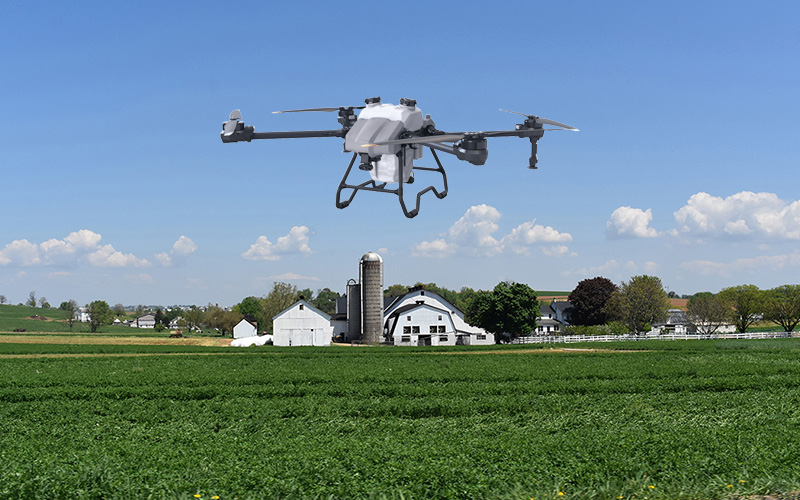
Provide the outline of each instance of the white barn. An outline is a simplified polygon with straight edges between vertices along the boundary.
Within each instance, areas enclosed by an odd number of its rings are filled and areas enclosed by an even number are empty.
[[[234,326],[233,331],[233,339],[241,338],[252,337],[257,335],[257,328],[255,323],[250,321],[246,318],[244,318],[238,323]]]
[[[330,346],[333,330],[331,323],[331,317],[304,300],[300,300],[291,306],[273,317],[273,345],[278,346]]]
[[[384,311],[384,335],[389,343],[399,346],[452,345],[491,345],[495,343],[494,335],[480,328],[469,325],[466,321],[463,312],[435,293],[421,289],[397,297]]]
[[[155,315],[151,313],[148,313],[137,317],[131,325],[132,327],[139,328],[146,328],[151,329],[155,328]]]

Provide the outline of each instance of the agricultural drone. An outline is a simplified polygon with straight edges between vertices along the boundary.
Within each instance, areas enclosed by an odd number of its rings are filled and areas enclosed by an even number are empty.
[[[447,195],[447,177],[436,151],[446,152],[475,165],[483,165],[488,157],[487,137],[517,137],[529,139],[532,147],[528,168],[537,169],[537,143],[547,130],[579,130],[555,121],[512,111],[500,110],[524,116],[525,120],[513,130],[473,132],[446,132],[437,129],[429,114],[424,116],[412,99],[401,99],[399,105],[383,104],[379,97],[365,99],[365,105],[287,110],[273,113],[308,112],[337,112],[341,129],[273,132],[255,132],[254,127],[245,125],[238,109],[230,113],[230,119],[222,124],[221,140],[225,143],[266,139],[326,137],[344,138],[344,152],[353,152],[352,158],[338,187],[336,195],[336,207],[342,209],[349,205],[359,190],[396,194],[406,217],[413,218],[419,213],[421,196],[431,190],[439,200]],[[440,191],[430,185],[417,193],[415,208],[408,210],[403,197],[404,185],[414,183],[414,170],[440,172],[444,188]],[[369,172],[371,179],[360,184],[348,184],[348,178],[357,159],[359,159],[358,169]],[[437,164],[436,168],[413,165],[414,161],[422,158],[424,148],[428,148]],[[352,190],[348,198],[342,201],[342,192],[346,189]],[[390,184],[399,184],[396,188],[386,188]],[[543,128],[546,124],[557,128]]]

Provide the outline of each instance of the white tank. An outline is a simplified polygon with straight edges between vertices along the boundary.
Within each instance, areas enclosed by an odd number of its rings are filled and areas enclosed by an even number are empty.
[[[345,150],[358,153],[366,153],[373,157],[381,157],[373,163],[369,174],[376,183],[395,183],[400,181],[407,182],[411,175],[413,166],[413,161],[422,157],[422,147],[406,148],[406,155],[402,160],[397,155],[402,149],[399,144],[370,147],[364,147],[362,145],[397,139],[402,131],[416,131],[421,129],[423,125],[423,114],[416,106],[375,103],[369,103],[359,114],[357,122],[348,132],[345,138]]]

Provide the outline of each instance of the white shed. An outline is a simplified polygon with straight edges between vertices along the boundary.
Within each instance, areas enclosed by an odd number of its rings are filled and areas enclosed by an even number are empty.
[[[233,338],[239,338],[252,337],[257,335],[257,329],[256,325],[252,322],[245,318],[235,325],[233,329]]]
[[[273,317],[273,345],[278,346],[330,346],[333,332],[330,316],[304,300],[299,300],[290,307]]]

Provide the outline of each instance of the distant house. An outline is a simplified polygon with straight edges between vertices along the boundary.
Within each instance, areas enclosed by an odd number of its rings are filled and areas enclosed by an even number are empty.
[[[80,322],[89,322],[90,318],[87,307],[80,307],[75,310],[74,319]]]
[[[384,336],[389,343],[399,346],[452,345],[488,345],[496,343],[494,335],[480,328],[469,325],[465,320],[464,313],[436,293],[422,289],[414,289],[405,294],[394,298],[384,311]]]
[[[131,325],[131,326],[137,328],[146,328],[151,329],[155,328],[155,315],[151,313],[146,314],[136,317]]]
[[[257,323],[253,320],[252,316],[244,318],[238,323],[234,326],[233,331],[233,338],[237,339],[238,338],[252,337],[257,335]]]
[[[278,346],[330,346],[334,327],[331,324],[331,317],[308,302],[301,299],[288,308],[273,317],[273,345]]]
[[[549,303],[541,304],[540,307],[536,330],[531,334],[540,335],[548,335],[561,333],[565,327],[569,325],[571,321],[571,316],[573,308],[571,303],[567,301],[558,301],[554,299]]]

